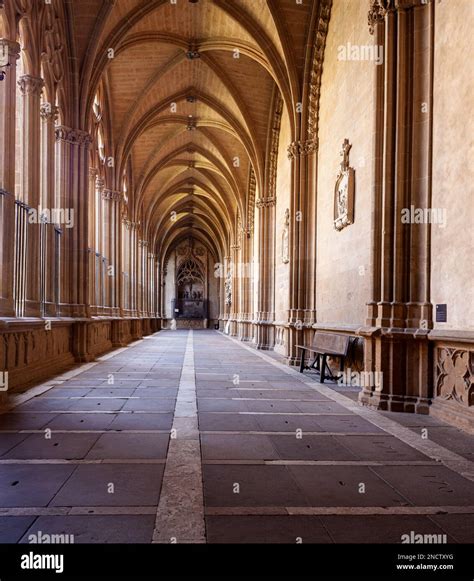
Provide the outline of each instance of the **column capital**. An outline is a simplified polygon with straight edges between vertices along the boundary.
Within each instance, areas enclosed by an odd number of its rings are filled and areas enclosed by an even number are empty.
[[[43,120],[47,122],[49,121],[54,123],[57,119],[59,114],[59,110],[57,106],[53,106],[49,103],[43,103],[40,108],[40,115]]]
[[[386,15],[389,12],[400,10],[401,11],[407,10],[419,6],[425,6],[434,0],[370,0],[370,6],[368,14],[369,33],[373,35],[377,24],[383,22]]]
[[[149,242],[145,240],[141,239],[139,239],[138,243],[139,247],[143,248],[147,248],[149,246]]]
[[[6,66],[12,59],[17,60],[19,57],[21,51],[21,47],[19,43],[10,40],[5,38],[0,38],[0,66]]]
[[[295,159],[302,156],[311,154],[317,152],[319,146],[317,137],[309,140],[301,141],[295,141],[290,144],[287,149],[288,153],[288,159]]]
[[[40,77],[36,77],[28,74],[20,77],[18,81],[18,84],[23,95],[41,95],[44,85],[44,80]]]
[[[56,139],[59,141],[64,141],[71,144],[88,145],[92,143],[92,138],[88,132],[82,130],[78,130],[62,125],[57,127],[56,128]]]
[[[98,176],[96,178],[96,187],[99,192],[101,195],[104,190],[105,184],[105,180],[102,178]]]
[[[122,193],[118,191],[106,188],[102,190],[102,199],[106,200],[110,200],[116,202],[120,202],[122,199]]]

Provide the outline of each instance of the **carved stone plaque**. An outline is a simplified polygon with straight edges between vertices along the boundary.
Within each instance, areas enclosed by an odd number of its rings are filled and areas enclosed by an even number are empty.
[[[345,139],[340,154],[342,158],[339,171],[336,182],[334,196],[334,228],[339,231],[354,222],[354,205],[355,183],[355,170],[349,166],[349,152],[352,146],[347,139]]]

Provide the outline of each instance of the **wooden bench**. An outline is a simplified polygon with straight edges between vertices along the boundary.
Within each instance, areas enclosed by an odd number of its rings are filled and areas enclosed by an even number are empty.
[[[340,370],[344,371],[344,360],[348,353],[350,342],[350,336],[322,332],[316,332],[311,345],[296,345],[301,350],[300,369],[300,373],[303,373],[305,369],[314,369],[320,373],[320,382],[324,383],[325,379],[331,379],[337,381],[327,363],[327,357],[340,358]],[[317,354],[314,360],[309,366],[305,364],[306,351]]]

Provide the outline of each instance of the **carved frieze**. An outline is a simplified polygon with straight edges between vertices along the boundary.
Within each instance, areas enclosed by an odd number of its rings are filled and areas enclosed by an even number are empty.
[[[347,138],[345,139],[340,154],[342,158],[339,172],[337,176],[334,194],[334,228],[339,231],[348,225],[353,224],[354,218],[355,173],[355,170],[349,166],[349,153],[352,146]]]
[[[459,403],[461,405],[470,407],[474,405],[474,390],[473,386],[474,370],[474,351],[471,351],[448,347],[438,347],[436,351],[436,396],[448,400]]]

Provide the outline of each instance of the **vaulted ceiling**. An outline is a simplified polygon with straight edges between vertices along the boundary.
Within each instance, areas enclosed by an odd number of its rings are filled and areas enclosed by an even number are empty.
[[[106,87],[111,135],[116,162],[114,179],[118,189],[125,169],[129,168],[133,177],[130,212],[141,221],[144,235],[162,252],[191,232],[197,234],[221,255],[235,238],[238,214],[243,223],[246,219],[249,173],[252,168],[260,195],[265,190],[268,141],[272,122],[272,104],[277,93],[281,95],[294,135],[298,122],[295,104],[302,99],[303,78],[319,0],[199,0],[82,0],[69,5],[76,56],[80,65],[80,116],[84,127],[90,122],[93,99],[99,85]]]

